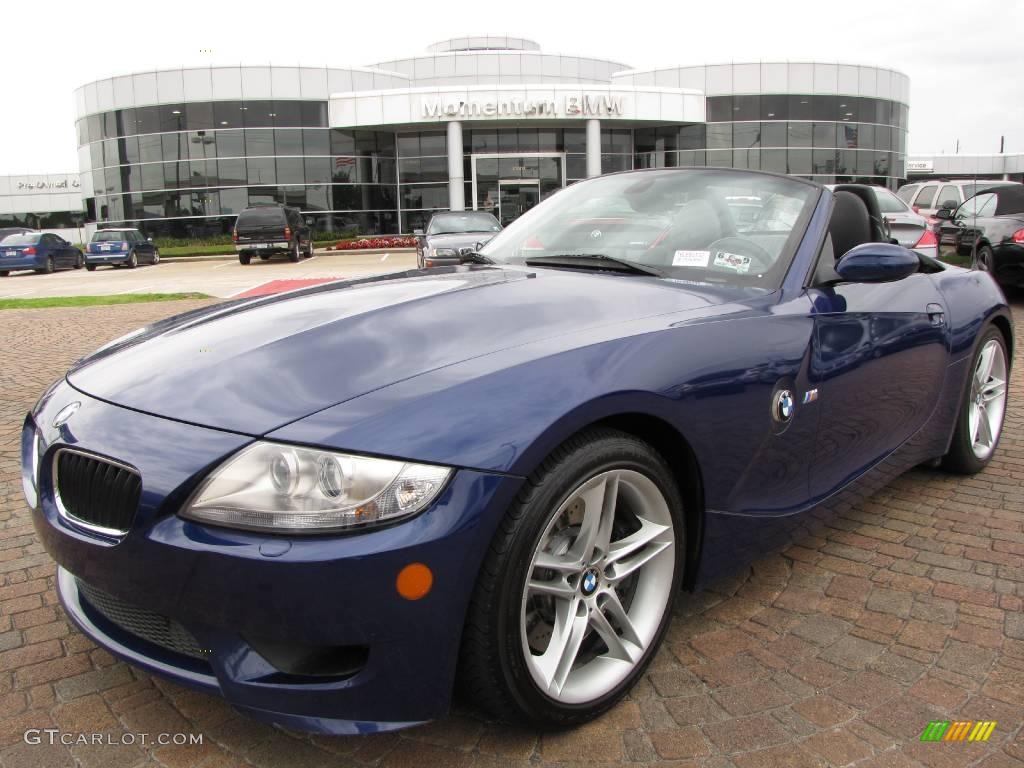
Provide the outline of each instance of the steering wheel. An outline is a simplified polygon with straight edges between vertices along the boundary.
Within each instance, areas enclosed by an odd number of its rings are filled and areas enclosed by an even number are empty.
[[[754,275],[767,273],[774,265],[775,260],[768,251],[756,243],[746,238],[735,236],[729,236],[718,239],[707,246],[710,253],[710,266],[733,271],[739,274]]]

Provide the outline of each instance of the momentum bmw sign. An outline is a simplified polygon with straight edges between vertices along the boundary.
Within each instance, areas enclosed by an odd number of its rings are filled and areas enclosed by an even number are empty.
[[[552,117],[604,117],[621,116],[624,111],[624,97],[579,94],[581,95],[566,95],[559,100],[549,99],[503,98],[487,100],[425,100],[421,101],[422,117],[427,118]]]

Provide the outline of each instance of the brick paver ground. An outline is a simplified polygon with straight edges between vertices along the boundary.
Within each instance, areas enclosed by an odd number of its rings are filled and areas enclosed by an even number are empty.
[[[114,659],[72,628],[56,602],[53,565],[37,541],[20,490],[18,440],[22,417],[45,386],[79,355],[141,324],[195,305],[181,303],[0,313],[0,761],[8,768],[33,766],[238,765],[474,766],[612,763],[751,768],[779,766],[1024,766],[1024,407],[1024,379],[1018,372],[1011,390],[1006,427],[998,454],[985,472],[968,480],[921,469],[904,476],[813,536],[754,564],[714,588],[682,599],[665,644],[649,672],[626,701],[596,723],[562,734],[538,734],[487,723],[470,710],[401,734],[354,738],[307,737],[260,725],[236,714],[219,699],[155,679]],[[202,732],[203,746],[26,745],[23,731],[54,726],[68,732]],[[922,744],[917,739],[930,720],[997,720],[990,742]]]

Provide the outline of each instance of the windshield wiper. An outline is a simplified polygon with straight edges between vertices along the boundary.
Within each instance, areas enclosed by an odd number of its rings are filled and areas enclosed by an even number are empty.
[[[665,273],[656,267],[628,260],[601,254],[581,253],[568,253],[539,256],[525,259],[525,264],[529,266],[564,266],[578,268],[612,269],[619,271],[663,277]]]

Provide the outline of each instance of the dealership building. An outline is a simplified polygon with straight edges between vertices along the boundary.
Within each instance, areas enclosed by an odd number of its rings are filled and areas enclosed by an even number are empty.
[[[274,202],[297,206],[319,231],[410,232],[437,210],[487,209],[506,223],[559,188],[590,176],[633,168],[715,166],[759,169],[831,182],[856,180],[896,187],[905,176],[909,83],[907,76],[886,68],[815,62],[760,62],[637,70],[620,61],[546,53],[528,39],[486,36],[451,39],[431,46],[425,54],[354,68],[247,66],[187,68],[135,73],[89,83],[75,91],[82,200],[87,220],[101,225],[139,225],[151,234],[194,236],[228,231],[239,211],[249,205]]]

